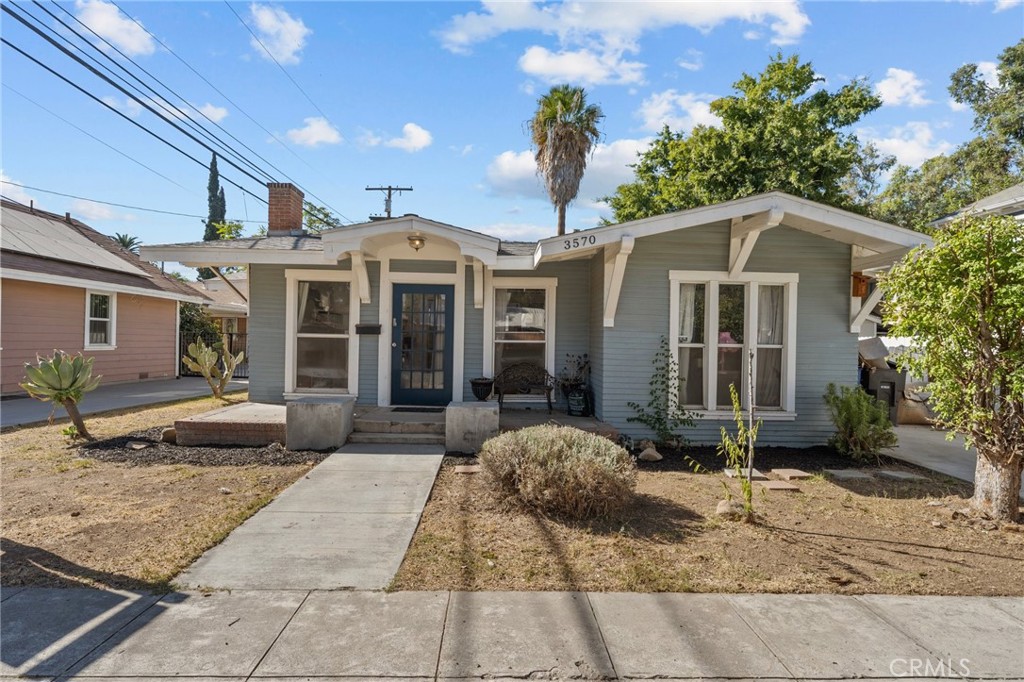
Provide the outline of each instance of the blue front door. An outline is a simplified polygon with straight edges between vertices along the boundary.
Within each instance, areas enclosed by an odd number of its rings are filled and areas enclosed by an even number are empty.
[[[452,391],[454,292],[454,287],[449,285],[395,284],[393,288],[392,351],[391,367],[392,371],[391,404],[396,405],[447,405],[452,399]]]

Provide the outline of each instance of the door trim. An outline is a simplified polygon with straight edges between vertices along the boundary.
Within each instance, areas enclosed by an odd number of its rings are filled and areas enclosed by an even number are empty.
[[[379,318],[382,325],[378,349],[378,406],[391,406],[391,354],[393,338],[391,323],[393,300],[393,284],[445,284],[454,285],[454,322],[453,343],[452,402],[464,402],[465,290],[466,275],[464,257],[455,258],[456,273],[434,273],[390,272],[390,257],[380,257],[380,307]],[[408,251],[407,246],[401,246]]]

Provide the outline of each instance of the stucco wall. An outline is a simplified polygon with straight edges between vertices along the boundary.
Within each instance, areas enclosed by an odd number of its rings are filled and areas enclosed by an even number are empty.
[[[35,361],[36,354],[49,354],[56,348],[73,354],[84,350],[86,291],[81,288],[3,279],[0,288],[0,389],[5,394],[23,392],[18,383],[23,379],[23,363]],[[85,351],[86,355],[94,358],[94,374],[102,375],[104,384],[174,377],[176,368],[176,305],[174,301],[124,293],[116,294],[115,349]]]

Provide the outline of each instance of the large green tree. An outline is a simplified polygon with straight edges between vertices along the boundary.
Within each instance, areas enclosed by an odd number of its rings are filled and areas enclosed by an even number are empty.
[[[618,221],[636,219],[777,190],[837,206],[852,207],[856,205],[843,182],[861,158],[862,148],[855,135],[845,130],[882,104],[865,82],[856,80],[831,93],[823,87],[811,64],[777,54],[757,77],[745,74],[733,85],[737,94],[712,101],[710,110],[721,119],[721,127],[696,126],[690,134],[665,128],[635,166],[635,182],[620,186],[608,200]]]
[[[601,136],[598,124],[604,116],[599,105],[587,104],[586,93],[582,87],[559,84],[538,99],[537,108],[530,122],[530,130],[538,171],[542,177],[549,196],[558,213],[557,235],[565,234],[565,215],[567,205],[576,198],[590,153]]]
[[[1024,240],[1019,222],[1012,217],[961,218],[948,229],[935,231],[933,248],[917,248],[882,279],[887,302],[883,311],[892,335],[914,338],[915,352],[902,355],[903,362],[918,375],[928,374],[931,399],[940,425],[965,435],[978,452],[972,506],[1001,520],[1017,521],[1022,467],[1024,463]]]
[[[1024,39],[1000,53],[996,71],[997,85],[987,83],[976,64],[965,65],[952,74],[949,91],[954,101],[970,107],[974,114],[973,128],[978,135],[947,155],[940,155],[927,160],[917,169],[902,165],[896,168],[888,185],[871,207],[870,213],[879,219],[926,231],[930,222],[956,211],[971,203],[1022,181],[1022,167],[1024,163]]]
[[[216,153],[213,153],[209,169],[208,184],[208,216],[205,222],[204,241],[214,241],[222,238],[218,226],[226,223],[226,201],[223,188],[220,184]],[[198,275],[200,279],[210,279],[216,275],[210,268],[198,268]]]

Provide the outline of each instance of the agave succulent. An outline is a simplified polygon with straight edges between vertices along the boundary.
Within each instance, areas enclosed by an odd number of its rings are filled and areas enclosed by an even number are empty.
[[[94,358],[86,358],[80,353],[73,356],[59,350],[54,350],[52,357],[37,356],[37,364],[25,363],[25,381],[19,384],[31,396],[44,402],[64,405],[78,432],[83,438],[92,439],[85,426],[77,407],[84,394],[95,389],[100,383],[101,376],[92,377]]]

